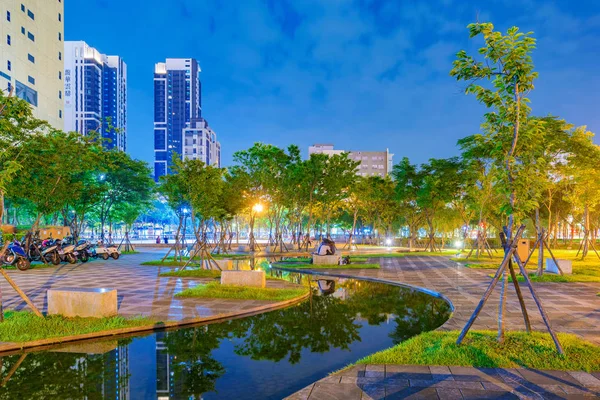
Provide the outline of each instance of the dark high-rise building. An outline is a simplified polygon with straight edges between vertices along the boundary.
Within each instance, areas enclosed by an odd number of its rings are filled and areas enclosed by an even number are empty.
[[[65,111],[64,128],[68,131],[76,131],[86,136],[91,130],[99,133],[104,140],[103,144],[105,148],[126,151],[127,103],[127,66],[119,56],[108,56],[103,54],[83,41],[66,41],[65,46],[65,66],[64,75]]]
[[[220,146],[216,140],[216,136],[202,117],[202,106],[200,72],[200,68],[196,59],[167,59],[166,62],[156,64],[154,74],[154,145],[155,153],[154,174],[156,182],[162,176],[171,172],[173,156],[180,158],[196,158],[209,161],[211,165],[220,165]],[[210,140],[204,140],[208,136]],[[206,152],[213,150],[210,154]]]

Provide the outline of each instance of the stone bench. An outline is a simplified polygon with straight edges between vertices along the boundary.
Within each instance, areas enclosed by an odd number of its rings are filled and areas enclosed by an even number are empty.
[[[94,317],[96,318],[109,317],[117,315],[117,289],[95,288],[58,288],[47,290],[48,306],[48,315],[58,314],[67,317]]]
[[[221,274],[221,284],[224,285],[247,286],[265,288],[266,286],[266,278],[265,271],[242,270],[228,271],[224,270]]]
[[[324,255],[312,254],[312,263],[316,265],[338,265],[340,260],[341,254],[328,255]]]
[[[559,263],[560,268],[564,274],[572,274],[572,260],[557,259],[558,265]],[[548,257],[546,260],[546,267],[545,271],[549,273],[560,274],[560,273],[553,259]]]

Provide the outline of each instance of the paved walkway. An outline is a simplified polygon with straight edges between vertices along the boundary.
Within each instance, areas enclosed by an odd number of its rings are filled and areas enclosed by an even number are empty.
[[[600,397],[600,374],[593,375],[575,372],[487,369],[425,366],[369,365],[364,370],[364,366],[322,379],[290,397],[292,399],[382,399],[411,398],[435,399],[490,398],[579,398],[583,396]],[[444,257],[430,256],[410,256],[402,258],[379,258],[382,268],[378,270],[348,270],[335,272],[354,276],[371,277],[409,284],[433,290],[444,294],[452,301],[456,309],[451,319],[440,328],[444,330],[462,329],[474,310],[490,281],[491,270],[469,269]],[[600,345],[600,299],[597,295],[600,290],[600,283],[533,283],[536,292],[541,299],[555,329],[560,332],[574,333],[589,341]],[[499,300],[499,286],[498,285],[472,328],[497,330],[497,315]],[[506,326],[508,330],[525,330],[524,322],[513,286],[509,284],[507,303]],[[526,306],[534,329],[544,331],[545,327],[528,290],[523,288]]]
[[[63,287],[102,288],[116,288],[118,293],[118,303],[119,314],[125,316],[135,316],[139,315],[150,316],[162,321],[178,321],[190,318],[206,317],[231,312],[248,310],[259,306],[277,302],[260,300],[209,299],[177,298],[173,295],[212,279],[159,277],[159,273],[168,271],[174,268],[151,266],[141,266],[141,262],[160,259],[166,249],[140,249],[141,253],[121,256],[118,260],[109,259],[105,261],[99,258],[83,264],[62,264],[56,267],[33,269],[26,271],[8,270],[9,274],[32,300],[37,307],[45,312],[47,308],[46,289]],[[29,308],[1,276],[0,283],[5,310],[24,310]],[[267,287],[294,286],[283,281],[267,280]]]
[[[593,398],[600,397],[600,374],[590,374],[583,372],[543,371],[520,369],[446,367],[399,365],[361,365],[323,379],[289,397],[290,400],[311,399],[377,400],[406,399],[438,399],[442,400],[467,399],[568,399]]]

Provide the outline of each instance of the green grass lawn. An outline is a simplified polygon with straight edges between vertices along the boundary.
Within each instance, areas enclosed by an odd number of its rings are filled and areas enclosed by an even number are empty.
[[[158,275],[164,277],[185,277],[208,278],[221,278],[221,271],[217,270],[195,269],[187,269],[182,271],[174,271],[164,272]],[[266,280],[280,280],[285,281],[285,279],[281,278],[266,276]]]
[[[60,263],[59,265],[55,265],[51,263],[49,263],[45,264],[40,262],[41,263],[36,262],[35,264],[33,263],[30,264],[30,268],[28,269],[40,269],[56,267],[60,267]],[[10,265],[4,265],[1,267],[7,270],[17,270],[16,266]]]
[[[371,258],[394,258],[405,257],[407,253],[403,253],[394,252],[390,253],[384,253],[362,254],[350,254],[350,260],[353,261],[365,261]]]
[[[600,282],[600,277],[596,276],[592,276],[583,274],[561,275],[546,273],[545,272],[542,276],[538,276],[534,273],[530,273],[529,275],[531,282],[557,282],[561,283],[570,282]],[[525,280],[523,276],[519,274],[517,277],[517,282],[524,282]],[[509,274],[508,281],[512,283],[512,278]],[[495,275],[491,274],[488,276],[492,277]]]
[[[125,251],[121,252],[121,255],[125,255],[138,254],[141,252],[137,251],[133,250],[135,251]]]
[[[221,271],[217,270],[197,269],[188,269],[190,270],[174,271],[164,272],[158,275],[164,277],[187,277],[208,278],[219,278],[221,275]]]
[[[279,261],[276,262],[280,263],[305,263],[313,261],[311,257],[303,257],[299,256],[297,257],[286,257],[283,259]]]
[[[180,262],[178,257],[176,261],[175,256],[169,256],[163,261],[161,259],[142,262],[141,265],[156,266],[183,266],[189,259],[189,257],[182,257]],[[216,260],[228,259],[235,260],[239,260],[250,259],[251,257],[247,255],[237,254],[212,254],[212,257]],[[199,264],[201,258],[197,257],[189,264]]]
[[[536,277],[532,277],[532,281],[543,282],[600,282],[600,259],[593,253],[589,253],[584,261],[580,257],[576,257],[577,250],[556,249],[552,251],[556,259],[567,259],[572,261],[573,269],[573,274],[563,276],[551,274],[545,274],[540,278]],[[455,258],[450,258],[470,268],[479,269],[497,269],[502,261],[503,257],[503,252],[493,253],[493,258],[491,259],[487,256],[482,256],[478,258],[472,257],[468,259],[463,258],[469,253],[463,253],[463,257]],[[538,251],[536,250],[531,257],[526,269],[534,272],[537,268]],[[544,267],[546,259],[551,257],[547,249],[544,253]],[[522,281],[523,277],[519,277],[519,281]]]
[[[222,285],[218,282],[211,282],[205,285],[200,285],[194,288],[188,289],[176,294],[176,297],[214,298],[240,299],[249,300],[264,300],[281,301],[293,299],[307,293],[309,289],[307,287],[295,288],[265,288],[247,287],[227,285]]]
[[[274,267],[275,266],[283,268],[308,269],[379,269],[381,264],[375,263],[359,263],[342,265],[334,264],[319,264],[297,263],[293,264],[289,263],[288,264],[284,263],[274,263]]]
[[[139,317],[128,319],[118,316],[107,318],[68,318],[56,315],[48,316],[41,318],[34,315],[33,313],[24,311],[7,311],[4,315],[4,322],[0,323],[0,340],[7,342],[23,342],[51,338],[82,334],[117,329],[156,324],[156,321],[143,317]]]
[[[460,346],[455,344],[459,331],[442,332],[434,331],[421,334],[386,350],[378,352],[359,360],[356,364],[403,364],[426,365],[514,368],[519,367],[553,370],[569,370],[600,371],[600,347],[569,334],[557,334],[565,352],[564,356],[558,355],[550,335],[546,333],[506,332],[505,343],[499,344],[496,340],[496,331],[470,331]]]

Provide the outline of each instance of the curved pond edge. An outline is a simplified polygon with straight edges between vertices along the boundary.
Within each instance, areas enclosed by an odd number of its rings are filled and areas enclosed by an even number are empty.
[[[395,281],[380,278],[346,274],[340,273],[332,273],[325,270],[318,270],[307,268],[298,269],[296,268],[281,267],[274,263],[270,267],[279,271],[285,271],[303,274],[321,276],[326,276],[338,278],[361,280],[370,282],[388,284],[394,286],[401,287],[421,292],[430,296],[441,299],[447,302],[453,314],[455,310],[455,307],[452,301],[447,296],[442,293],[426,288]],[[450,316],[442,326],[443,326],[453,317],[452,313]]]
[[[207,317],[195,318],[190,318],[178,321],[161,322],[150,325],[144,325],[135,327],[115,329],[76,335],[62,336],[25,342],[10,342],[0,343],[0,356],[9,355],[27,349],[47,348],[65,344],[93,339],[110,338],[116,339],[127,336],[134,336],[138,334],[177,329],[187,327],[204,325],[253,316],[259,314],[284,308],[297,304],[307,299],[310,295],[310,290],[307,293],[292,299],[260,306],[239,312],[222,313]]]

